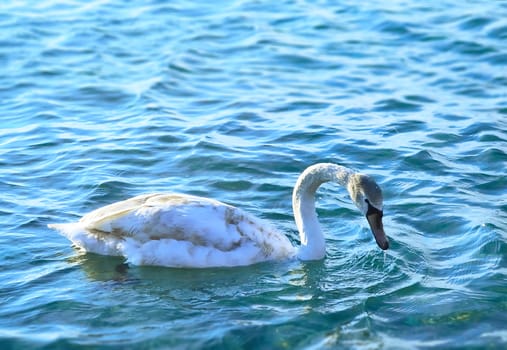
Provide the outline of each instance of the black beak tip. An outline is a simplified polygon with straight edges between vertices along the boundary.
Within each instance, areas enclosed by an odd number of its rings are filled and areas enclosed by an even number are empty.
[[[384,231],[382,221],[383,214],[382,210],[380,210],[374,207],[368,202],[368,210],[366,214],[366,218],[369,224],[376,242],[379,247],[383,250],[387,250],[389,247],[389,241]]]
[[[384,242],[380,243],[378,243],[379,247],[383,250],[385,250],[389,249],[389,241],[386,239]]]

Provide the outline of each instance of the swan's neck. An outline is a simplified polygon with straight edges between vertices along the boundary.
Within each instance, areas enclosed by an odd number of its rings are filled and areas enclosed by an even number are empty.
[[[296,224],[300,235],[301,245],[298,252],[298,257],[303,260],[316,260],[324,258],[326,252],[325,247],[325,240],[317,216],[315,206],[315,194],[319,186],[323,183],[330,181],[337,182],[345,187],[353,171],[338,165],[327,163],[320,163],[312,166],[306,169],[299,177],[293,192],[293,208]]]

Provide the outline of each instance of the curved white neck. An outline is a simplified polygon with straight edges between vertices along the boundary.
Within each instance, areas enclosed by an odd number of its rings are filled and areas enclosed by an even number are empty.
[[[295,220],[300,235],[301,245],[298,251],[298,257],[302,260],[316,260],[324,258],[326,253],[325,246],[325,240],[320,227],[315,207],[315,194],[318,188],[322,183],[330,181],[337,182],[343,186],[346,186],[352,171],[342,166],[329,163],[320,163],[309,167],[299,177],[293,192],[292,202]]]

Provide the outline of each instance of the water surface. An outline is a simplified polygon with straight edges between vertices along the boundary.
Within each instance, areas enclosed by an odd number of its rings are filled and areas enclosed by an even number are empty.
[[[202,1],[66,2],[46,1],[18,1],[0,6],[0,119],[0,214],[3,225],[0,237],[0,338],[1,349],[157,348],[221,348],[320,349],[503,348],[507,343],[507,147],[507,6],[502,1],[391,1],[382,3],[345,1],[225,1],[218,4]],[[377,248],[365,221],[349,201],[344,190],[328,184],[319,191],[318,210],[328,241],[327,259],[317,262],[273,262],[238,268],[201,270],[127,266],[122,259],[80,253],[64,238],[46,228],[47,223],[72,221],[92,209],[139,194],[158,191],[176,191],[216,198],[271,221],[297,245],[299,239],[291,215],[291,191],[300,171],[316,162],[335,162],[372,175],[382,186],[385,199],[385,226],[392,248],[385,254]]]

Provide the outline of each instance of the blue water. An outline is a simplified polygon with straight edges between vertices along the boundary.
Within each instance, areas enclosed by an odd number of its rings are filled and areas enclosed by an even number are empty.
[[[0,248],[0,349],[78,349],[82,348],[183,349],[327,349],[505,348],[507,339],[507,3],[502,1],[223,1],[26,1],[3,2],[0,6]],[[377,247],[364,220],[341,189],[327,184],[318,193],[318,213],[327,237],[327,258],[318,262],[271,262],[248,267],[200,270],[126,266],[123,259],[80,253],[64,238],[45,227],[50,222],[72,222],[88,211],[141,193],[175,191],[207,196],[238,206],[279,226],[296,245],[299,241],[291,211],[291,190],[301,170],[316,162],[335,162],[372,175],[383,188],[385,200],[384,223],[392,248],[385,254]]]

